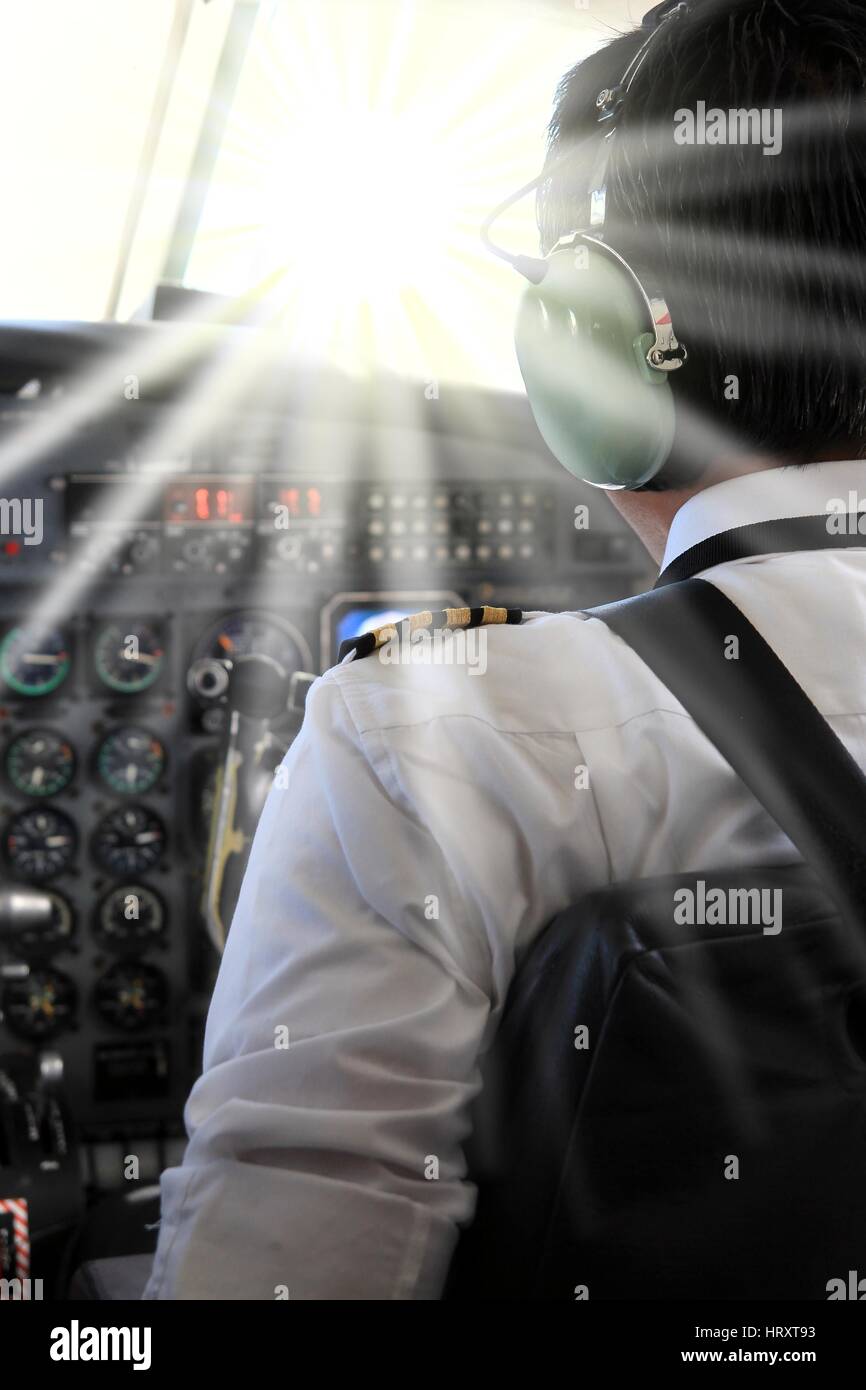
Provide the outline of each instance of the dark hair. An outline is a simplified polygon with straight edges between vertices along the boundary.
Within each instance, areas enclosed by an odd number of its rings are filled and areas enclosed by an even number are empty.
[[[605,237],[668,302],[677,334],[689,349],[689,362],[670,379],[679,408],[672,474],[700,447],[700,435],[683,423],[696,417],[733,435],[739,448],[766,451],[783,461],[806,462],[833,447],[850,447],[858,457],[866,453],[866,55],[866,8],[857,0],[694,0],[688,13],[668,20],[648,51],[622,111],[609,168]],[[597,93],[617,83],[648,33],[638,30],[618,37],[566,73],[559,86],[549,132],[547,174],[538,194],[539,227],[545,247],[586,222],[587,190],[592,159],[585,137],[597,129]],[[782,110],[781,153],[766,157],[759,146],[678,144],[674,138],[675,113],[701,101],[709,108]],[[739,400],[726,400],[726,378],[738,377]],[[578,144],[573,160],[562,156]]]

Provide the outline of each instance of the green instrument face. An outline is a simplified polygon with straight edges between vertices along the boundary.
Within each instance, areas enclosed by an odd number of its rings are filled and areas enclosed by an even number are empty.
[[[540,285],[530,285],[523,294],[516,326],[516,351],[532,411],[540,432],[554,456],[577,477],[593,485],[609,489],[637,488],[657,474],[670,454],[674,435],[674,403],[666,375],[650,368],[645,355],[653,340],[646,307],[627,273],[602,251],[580,243],[550,255],[548,274]]]
[[[105,737],[97,752],[97,767],[100,777],[113,791],[125,795],[142,795],[150,791],[158,782],[164,770],[166,759],[165,749],[160,741],[146,729],[132,726],[119,728]]]
[[[138,694],[150,688],[158,680],[164,660],[163,642],[159,633],[149,625],[136,622],[129,624],[111,622],[101,629],[96,638],[94,649],[94,664],[99,679],[110,689],[122,694]]]
[[[13,740],[6,751],[5,768],[10,781],[21,794],[36,797],[51,797],[64,791],[74,776],[76,764],[75,755],[70,743],[57,731],[46,728],[35,728],[24,731]]]
[[[44,630],[31,626],[14,627],[5,635],[0,646],[0,676],[7,687],[17,694],[30,698],[51,694],[62,685],[70,671],[71,659],[68,642],[60,630]]]

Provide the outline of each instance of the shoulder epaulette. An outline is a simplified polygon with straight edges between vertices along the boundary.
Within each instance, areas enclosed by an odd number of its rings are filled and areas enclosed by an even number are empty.
[[[366,656],[392,641],[396,642],[411,639],[412,635],[420,631],[454,630],[501,624],[521,624],[524,612],[519,609],[509,609],[484,605],[479,607],[449,608],[435,612],[428,610],[412,615],[396,623],[390,623],[342,642],[339,651],[338,661],[343,661],[350,652],[354,652],[355,661]]]

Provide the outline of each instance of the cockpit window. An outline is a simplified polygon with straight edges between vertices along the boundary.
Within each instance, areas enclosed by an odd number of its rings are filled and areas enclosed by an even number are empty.
[[[600,18],[592,12],[551,3],[468,6],[449,0],[158,0],[119,6],[116,0],[35,0],[4,10],[0,68],[6,112],[4,217],[0,223],[0,318],[101,320],[179,316],[206,291],[208,314],[241,295],[281,323],[289,352],[359,374],[382,368],[422,380],[448,378],[509,389],[520,386],[510,340],[517,285],[482,253],[477,228],[490,206],[537,171],[545,133],[539,122],[564,66],[598,43]],[[512,211],[501,230],[518,244],[535,244],[532,199]]]

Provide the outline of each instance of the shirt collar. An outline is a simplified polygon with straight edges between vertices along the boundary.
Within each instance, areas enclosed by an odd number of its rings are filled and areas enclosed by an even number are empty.
[[[711,486],[692,497],[676,512],[670,530],[662,564],[662,571],[688,549],[720,533],[745,525],[803,516],[829,515],[834,499],[842,500],[845,511],[862,509],[866,503],[866,460],[811,464],[804,467],[788,466],[746,474]]]

